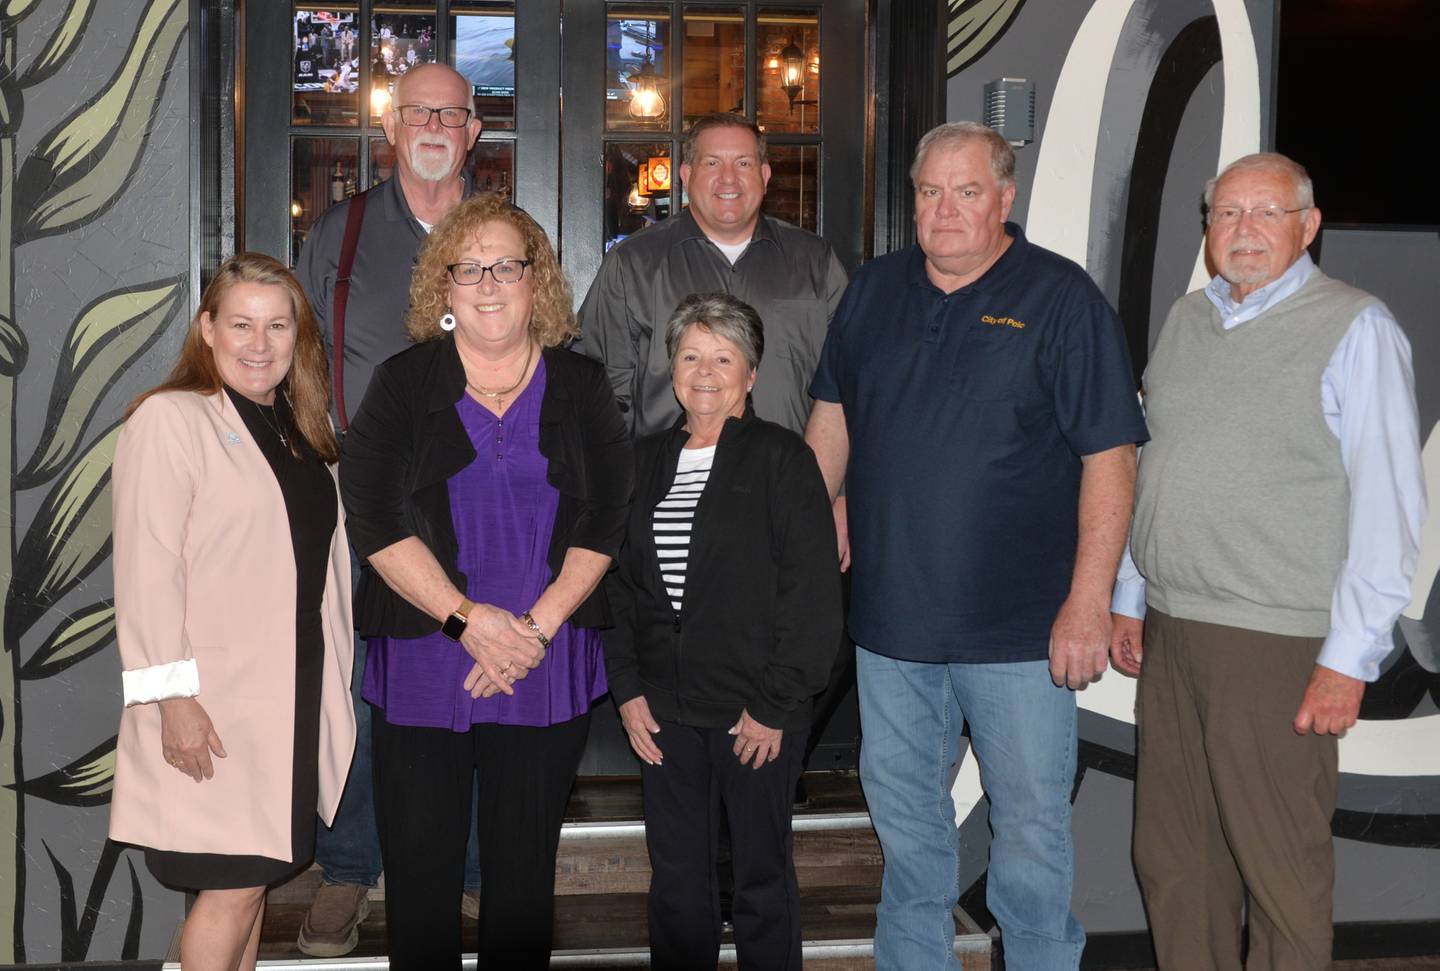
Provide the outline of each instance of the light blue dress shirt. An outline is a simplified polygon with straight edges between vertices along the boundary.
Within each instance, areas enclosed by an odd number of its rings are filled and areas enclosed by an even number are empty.
[[[1327,425],[1337,437],[1350,489],[1347,555],[1341,566],[1332,599],[1330,628],[1317,663],[1351,677],[1371,682],[1379,676],[1379,665],[1393,650],[1393,627],[1411,596],[1411,580],[1416,567],[1420,528],[1427,512],[1410,344],[1386,306],[1378,303],[1360,312],[1337,346],[1322,376],[1320,402]],[[1231,284],[1217,275],[1204,292],[1221,314],[1227,330],[1251,321],[1301,288],[1316,268],[1306,252],[1283,275],[1237,303],[1231,298]],[[1126,547],[1114,590],[1111,610],[1128,617],[1145,616],[1145,582]]]

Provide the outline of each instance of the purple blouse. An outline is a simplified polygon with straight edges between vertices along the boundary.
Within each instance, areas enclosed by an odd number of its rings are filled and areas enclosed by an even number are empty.
[[[452,517],[459,544],[458,568],[468,579],[467,597],[477,602],[491,604],[517,614],[530,608],[552,579],[546,560],[560,493],[546,480],[548,462],[539,452],[539,416],[547,380],[543,358],[530,383],[500,419],[466,394],[455,406],[477,455],[474,461],[448,481]],[[388,723],[466,731],[476,722],[548,727],[582,715],[607,689],[599,631],[565,624],[552,635],[552,644],[540,666],[516,683],[513,697],[499,693],[488,699],[472,699],[462,685],[474,662],[464,648],[438,632],[417,638],[370,638],[361,696],[383,710]]]

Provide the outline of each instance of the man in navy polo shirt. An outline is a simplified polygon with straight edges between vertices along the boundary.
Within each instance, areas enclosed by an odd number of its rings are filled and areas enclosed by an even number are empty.
[[[1135,475],[1135,446],[1147,438],[1120,322],[1080,266],[1027,242],[1019,226],[1006,222],[1015,196],[1013,149],[996,132],[971,122],[940,125],[920,140],[913,167],[918,245],[870,262],[853,278],[836,313],[811,390],[817,400],[806,430],[833,497],[845,484],[853,588],[849,624],[856,644],[862,727],[861,777],[886,860],[874,953],[879,969],[957,969],[951,912],[958,899],[958,830],[948,785],[965,721],[990,803],[991,847],[986,903],[1001,928],[1007,963],[1024,970],[1078,968],[1085,935],[1070,909],[1073,858],[1069,799],[1076,765],[1075,691],[1099,676],[1107,662],[1110,593],[1127,532]]]

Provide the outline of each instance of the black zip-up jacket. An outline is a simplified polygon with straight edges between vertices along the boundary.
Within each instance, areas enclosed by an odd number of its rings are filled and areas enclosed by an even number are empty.
[[[349,539],[363,558],[412,535],[422,540],[459,590],[466,590],[466,578],[458,569],[458,541],[454,530],[447,480],[477,458],[455,406],[465,392],[465,374],[452,336],[416,345],[377,367],[341,447],[340,482]],[[540,415],[539,450],[548,461],[547,481],[559,490],[560,498],[547,558],[553,579],[560,571],[568,548],[581,547],[615,558],[621,545],[633,483],[633,459],[626,429],[602,367],[576,353],[549,348],[542,352],[547,377]],[[397,595],[367,563],[363,569],[354,604],[355,628],[363,635],[419,636],[437,631],[441,623]],[[569,619],[578,626],[603,627],[611,621],[603,586],[580,605]]]
[[[790,731],[810,728],[813,699],[825,685],[839,643],[842,625],[839,572],[832,513],[819,467],[809,447],[794,432],[757,418],[748,408],[744,418],[726,420],[692,526],[683,608],[677,617],[661,577],[652,524],[653,511],[672,486],[680,452],[688,438],[683,415],[671,430],[645,437],[636,444],[636,489],[618,569],[607,580],[616,626],[604,633],[610,690],[617,706],[643,694],[654,717],[698,727],[731,727],[744,709],[763,726]]]

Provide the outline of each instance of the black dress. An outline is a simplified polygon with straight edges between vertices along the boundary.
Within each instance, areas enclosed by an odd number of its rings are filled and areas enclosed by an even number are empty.
[[[295,721],[291,799],[292,861],[258,856],[164,851],[146,848],[146,865],[160,883],[186,889],[228,889],[267,885],[284,879],[309,864],[314,852],[315,817],[318,794],[318,753],[322,674],[325,650],[321,609],[330,548],[338,514],[334,480],[325,465],[295,429],[287,400],[277,394],[275,407],[261,406],[226,386],[225,391],[275,473],[286,507],[296,568],[296,634]],[[303,458],[296,460],[281,437],[299,443]]]

